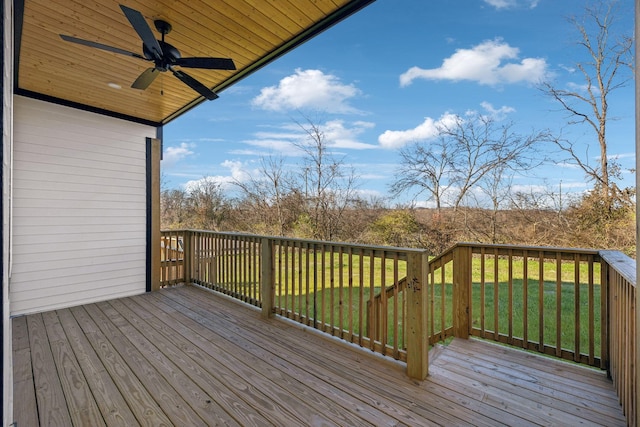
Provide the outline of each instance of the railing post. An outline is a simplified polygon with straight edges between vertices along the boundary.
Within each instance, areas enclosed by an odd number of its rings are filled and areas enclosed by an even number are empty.
[[[183,230],[183,268],[184,282],[186,285],[191,284],[191,272],[193,259],[192,258],[192,233],[188,230]]]
[[[274,266],[273,241],[268,238],[261,238],[261,252],[260,275],[260,285],[261,293],[260,297],[262,304],[262,317],[267,318],[272,317],[273,313],[274,291]]]
[[[428,317],[427,309],[428,283],[428,257],[426,252],[410,252],[407,256],[407,283],[406,287],[407,301],[407,343],[407,374],[411,379],[424,380],[428,374],[428,349],[429,345],[427,321]]]
[[[469,311],[471,286],[472,284],[472,270],[471,266],[472,258],[472,248],[457,246],[453,252],[453,329],[454,337],[467,339],[469,336],[470,328]]]

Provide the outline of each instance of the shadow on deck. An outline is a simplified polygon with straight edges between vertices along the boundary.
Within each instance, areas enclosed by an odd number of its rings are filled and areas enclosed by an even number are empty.
[[[403,365],[279,319],[263,320],[257,310],[192,286],[173,288],[133,297],[15,318],[13,322],[15,415],[18,426],[53,425],[68,426],[129,425],[413,425],[626,425],[611,382],[603,372],[480,341],[455,339],[448,347],[436,347],[431,356],[430,376],[420,384],[406,377]]]

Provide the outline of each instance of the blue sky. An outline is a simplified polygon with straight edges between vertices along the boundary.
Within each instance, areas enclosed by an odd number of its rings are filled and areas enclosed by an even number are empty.
[[[438,122],[453,114],[463,116],[470,111],[493,115],[498,121],[512,122],[520,133],[548,129],[557,132],[566,127],[566,117],[550,99],[542,94],[537,84],[542,79],[553,79],[558,87],[576,87],[584,83],[574,68],[576,61],[584,59],[575,44],[578,35],[565,18],[583,12],[585,0],[379,0],[220,94],[220,99],[202,104],[164,127],[163,188],[183,187],[205,177],[221,182],[230,193],[232,180],[245,180],[256,171],[263,156],[283,156],[288,167],[295,171],[301,155],[292,144],[300,138],[301,128],[295,123],[309,116],[322,128],[333,153],[354,169],[359,179],[359,190],[363,196],[388,196],[388,188],[399,168],[399,149],[412,141],[433,139]],[[630,84],[610,97],[609,152],[626,169],[634,168],[634,88]],[[528,175],[516,177],[512,185],[535,191],[558,191],[561,182],[563,191],[582,192],[590,187],[581,171],[570,165],[546,163]],[[591,144],[588,160],[597,163],[598,147],[593,135],[585,128],[573,127],[562,132],[578,144]],[[616,28],[630,32],[633,27],[633,0],[621,0],[621,7],[629,12],[621,16]],[[623,186],[633,186],[635,175],[626,171]],[[541,148],[561,160],[554,146],[549,144]],[[389,202],[404,203],[412,200],[412,193]],[[422,197],[417,205],[428,205]]]

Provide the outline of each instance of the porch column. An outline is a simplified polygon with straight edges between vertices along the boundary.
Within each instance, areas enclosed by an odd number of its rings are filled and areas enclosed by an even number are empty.
[[[147,212],[147,226],[148,246],[147,250],[148,258],[147,263],[149,267],[148,276],[147,291],[154,291],[160,289],[161,249],[160,216],[160,174],[161,144],[159,139],[147,138],[147,189],[148,193],[147,198],[148,207]]]

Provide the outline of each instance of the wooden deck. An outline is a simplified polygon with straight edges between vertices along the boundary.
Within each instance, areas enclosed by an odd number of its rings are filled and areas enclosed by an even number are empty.
[[[338,342],[279,319],[262,320],[259,311],[191,286],[174,288],[139,296],[22,317],[14,318],[14,379],[15,415],[18,426],[179,425],[265,425],[288,426],[311,425],[486,425],[626,425],[610,381],[602,372],[475,340],[457,340],[432,352],[429,378],[420,384],[409,380],[400,364]]]

